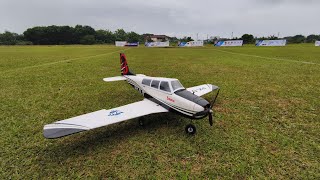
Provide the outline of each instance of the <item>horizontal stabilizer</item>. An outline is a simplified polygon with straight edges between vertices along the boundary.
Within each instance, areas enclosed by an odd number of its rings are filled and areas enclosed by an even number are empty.
[[[120,81],[125,80],[127,79],[123,76],[115,76],[117,77],[112,77],[104,78],[103,80],[107,82]]]

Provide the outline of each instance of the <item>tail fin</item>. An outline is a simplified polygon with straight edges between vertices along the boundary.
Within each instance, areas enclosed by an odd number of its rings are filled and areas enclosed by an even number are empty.
[[[136,75],[130,71],[127,63],[126,57],[124,53],[120,53],[120,57],[121,71],[121,75]]]

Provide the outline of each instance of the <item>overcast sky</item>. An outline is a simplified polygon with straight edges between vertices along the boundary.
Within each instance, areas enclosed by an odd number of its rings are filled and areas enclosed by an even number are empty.
[[[198,32],[200,40],[210,36],[231,37],[232,32],[238,37],[245,33],[250,33],[256,36],[263,36],[276,35],[280,32],[280,37],[299,34],[307,35],[312,34],[320,34],[320,0],[0,0],[0,32],[7,30],[20,33],[30,27],[36,26],[59,25],[69,25],[73,26],[77,24],[85,25],[89,25],[96,29],[108,29],[113,31],[119,28],[140,33],[144,33],[165,34],[171,36],[191,36],[195,38]]]

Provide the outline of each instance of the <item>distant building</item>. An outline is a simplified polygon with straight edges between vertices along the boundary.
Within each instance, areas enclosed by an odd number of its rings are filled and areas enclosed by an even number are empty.
[[[145,34],[143,34],[145,41],[149,41],[152,40],[154,42],[164,42],[169,40],[170,38],[169,36],[163,35],[146,34]]]

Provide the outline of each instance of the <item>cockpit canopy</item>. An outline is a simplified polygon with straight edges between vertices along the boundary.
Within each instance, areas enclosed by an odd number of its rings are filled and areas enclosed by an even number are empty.
[[[142,84],[144,85],[151,86],[153,88],[155,88],[164,91],[172,93],[176,91],[181,89],[185,89],[177,79],[172,79],[174,80],[168,79],[156,79],[152,80],[152,79],[145,78],[142,80]]]
[[[180,82],[178,81],[180,80],[173,80],[175,81],[171,81],[171,86],[174,93],[175,91],[180,89],[184,89],[184,88]]]

